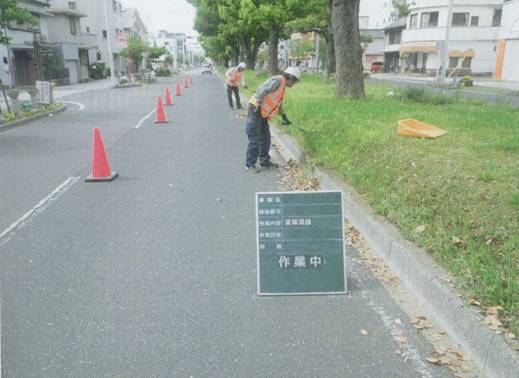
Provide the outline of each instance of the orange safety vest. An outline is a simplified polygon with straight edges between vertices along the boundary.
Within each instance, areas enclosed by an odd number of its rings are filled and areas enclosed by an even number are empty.
[[[261,107],[261,114],[263,118],[270,120],[278,114],[280,105],[282,104],[284,98],[286,86],[286,79],[281,75],[277,77],[279,77],[281,84],[279,88],[275,91],[264,97],[263,103]]]
[[[227,84],[233,87],[238,86],[242,79],[242,72],[239,72],[235,67],[232,72],[231,77],[232,78],[228,79]]]

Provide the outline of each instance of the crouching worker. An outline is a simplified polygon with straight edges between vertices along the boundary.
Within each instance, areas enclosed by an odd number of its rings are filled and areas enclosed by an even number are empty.
[[[250,98],[246,127],[246,131],[248,138],[248,145],[246,155],[246,168],[249,172],[258,173],[260,169],[256,165],[259,157],[259,164],[261,168],[277,168],[277,164],[271,162],[269,153],[271,141],[271,137],[269,127],[269,121],[279,113],[283,120],[282,124],[289,126],[290,122],[284,112],[282,106],[286,87],[290,88],[299,81],[301,74],[298,68],[294,67],[289,67],[280,75],[274,76],[270,78],[260,86],[254,95]]]
[[[230,108],[233,109],[233,102],[232,95],[234,92],[237,108],[237,109],[241,109],[240,97],[239,90],[239,86],[242,82],[244,88],[248,88],[247,87],[244,80],[243,73],[246,67],[246,63],[241,62],[235,67],[231,67],[226,73],[227,95]]]

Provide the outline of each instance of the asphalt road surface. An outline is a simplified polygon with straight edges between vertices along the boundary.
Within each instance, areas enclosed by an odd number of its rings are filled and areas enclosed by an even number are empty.
[[[246,139],[243,120],[228,108],[222,82],[214,75],[195,76],[193,85],[167,109],[169,124],[154,124],[153,109],[167,82],[163,81],[140,88],[95,90],[68,96],[65,100],[81,103],[85,108],[70,104],[66,112],[9,130],[0,131],[0,248],[2,377],[436,377],[451,376],[448,369],[427,364],[432,347],[416,333],[407,318],[365,267],[350,263],[355,251],[347,250],[348,296],[257,297],[255,202],[255,192],[280,190],[275,170],[254,175],[244,170]],[[111,183],[84,183],[90,172],[91,136],[93,127],[100,127],[112,167],[121,176]],[[406,334],[408,341],[404,347],[393,340],[396,331]]]

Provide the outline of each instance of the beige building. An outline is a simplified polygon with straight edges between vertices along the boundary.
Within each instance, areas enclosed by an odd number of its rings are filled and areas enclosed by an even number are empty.
[[[494,79],[499,80],[504,80],[519,81],[519,0],[508,0],[504,2],[502,25],[497,46],[496,61],[494,73]]]

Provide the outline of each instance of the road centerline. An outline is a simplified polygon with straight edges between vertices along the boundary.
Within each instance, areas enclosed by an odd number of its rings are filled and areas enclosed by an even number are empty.
[[[148,113],[145,117],[142,118],[134,128],[137,129],[141,127],[145,120],[149,118],[154,112],[155,114],[156,109],[153,109],[152,111]]]

